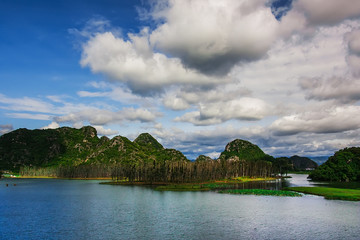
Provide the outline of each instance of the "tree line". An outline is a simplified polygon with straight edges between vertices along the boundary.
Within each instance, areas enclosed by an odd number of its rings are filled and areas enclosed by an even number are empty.
[[[248,161],[241,161],[233,162],[223,160],[225,161],[208,161],[194,162],[182,161],[172,162],[168,161],[162,162],[142,163],[138,165],[125,165],[119,164],[114,167],[112,174],[112,179],[119,180],[138,181],[151,183],[153,182],[176,183],[181,183],[227,179],[246,176],[249,177],[269,177],[273,174],[272,164],[271,162],[261,161],[252,162]]]
[[[60,166],[43,168],[37,167],[21,167],[20,174],[24,176],[46,176],[66,178],[111,178],[114,180],[124,180],[132,182],[137,181],[149,183],[157,182],[172,183],[180,183],[226,179],[245,176],[250,177],[261,177],[265,178],[271,176],[278,171],[271,162],[259,160],[257,161],[248,161],[244,160],[232,161],[222,160],[200,161],[191,162],[189,161],[154,161],[149,162],[141,161],[133,164],[127,163],[119,163],[112,165],[91,164],[74,166]]]

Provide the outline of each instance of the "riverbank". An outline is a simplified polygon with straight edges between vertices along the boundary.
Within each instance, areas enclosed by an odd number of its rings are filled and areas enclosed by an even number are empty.
[[[240,184],[248,182],[265,181],[273,181],[277,178],[259,178],[241,177],[236,178],[220,180],[216,181],[201,182],[189,183],[180,183],[158,182],[153,182],[149,183],[145,182],[135,182],[121,181],[103,182],[99,184],[118,185],[150,186],[154,186],[156,191],[208,191],[212,190],[223,189],[236,188],[237,184]]]
[[[11,176],[3,176],[3,178],[22,179],[60,179],[77,180],[112,180],[112,178],[111,177],[107,177],[87,178],[65,178],[53,176],[28,176],[15,175]]]
[[[220,193],[231,194],[250,195],[256,195],[275,196],[282,196],[295,197],[299,197],[303,196],[299,193],[293,191],[277,190],[257,189],[225,189],[227,190],[222,190],[218,192]]]
[[[358,201],[360,201],[360,190],[358,189],[349,189],[339,188],[319,187],[289,187],[284,189],[287,190],[299,192],[307,194],[311,194],[325,197],[325,199],[336,200]]]

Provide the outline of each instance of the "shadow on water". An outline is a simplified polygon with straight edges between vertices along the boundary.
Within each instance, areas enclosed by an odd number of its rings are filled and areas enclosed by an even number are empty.
[[[339,188],[356,189],[360,189],[360,182],[328,182],[322,181],[324,182],[317,181],[313,181],[307,178],[309,176],[306,174],[290,174],[289,176],[292,178],[284,179],[282,181],[282,187],[297,187],[301,186],[308,187],[312,186],[313,187],[326,187]]]
[[[356,189],[360,190],[360,182],[314,182],[313,185],[319,187],[324,187],[339,188],[352,189]]]
[[[323,182],[313,181],[307,178],[309,176],[306,174],[289,174],[289,178],[281,179],[270,181],[263,181],[247,182],[238,184],[236,188],[243,189],[261,189],[276,190],[280,190],[287,187],[301,187],[299,186],[306,187],[326,187],[339,188],[356,189],[360,189],[360,182]]]
[[[280,179],[269,181],[261,181],[247,182],[239,184],[236,186],[240,189],[258,189],[277,190],[281,190],[284,188],[288,187],[307,186],[313,186],[319,182],[313,182],[308,179],[307,178],[308,174],[288,174],[289,178]]]
[[[240,183],[236,185],[236,188],[241,189],[258,189],[277,190],[281,190],[282,188],[290,186],[289,182],[288,181],[279,179],[280,180],[264,181],[257,181]]]

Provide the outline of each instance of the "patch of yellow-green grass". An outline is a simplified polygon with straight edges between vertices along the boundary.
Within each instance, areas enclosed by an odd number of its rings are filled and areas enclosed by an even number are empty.
[[[343,200],[354,201],[360,201],[360,190],[356,189],[333,188],[323,187],[289,187],[285,190],[289,190],[303,193],[316,195],[323,196],[327,199]]]
[[[218,192],[221,193],[235,194],[248,195],[257,195],[276,196],[282,196],[297,197],[301,197],[302,195],[296,192],[280,190],[275,190],[257,189],[225,189],[227,190],[222,190]]]
[[[276,178],[269,177],[269,178],[250,177],[239,177],[230,179],[224,180],[222,180],[222,181],[230,183],[238,183],[254,181],[265,181],[276,180]]]
[[[53,179],[58,177],[52,176],[28,176],[20,175],[15,178],[25,178],[40,179]]]
[[[67,178],[52,176],[32,176],[20,175],[15,178],[35,179],[61,179],[78,180],[111,180],[111,178],[107,177],[102,177],[86,178]]]

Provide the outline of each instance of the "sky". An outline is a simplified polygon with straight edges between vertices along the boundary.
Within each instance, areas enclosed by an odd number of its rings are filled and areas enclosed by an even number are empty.
[[[332,155],[336,151],[345,147],[360,146],[360,1],[356,0],[195,0],[163,0],[157,1],[137,0],[68,0],[58,1],[36,0],[0,0],[0,135],[19,128],[38,129],[48,129],[66,126],[78,128],[89,125],[96,128],[99,136],[113,137],[119,134],[133,140],[141,133],[148,132],[167,148],[179,149],[191,160],[202,154],[217,158],[227,143],[235,139],[244,139],[256,144],[266,153],[276,157],[297,155],[311,157]]]

